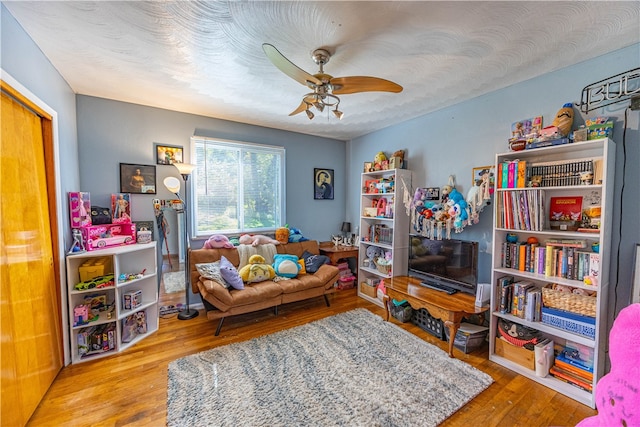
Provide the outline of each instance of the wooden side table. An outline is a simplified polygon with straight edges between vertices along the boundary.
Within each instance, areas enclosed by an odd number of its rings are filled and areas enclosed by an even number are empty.
[[[357,258],[359,249],[357,246],[341,246],[343,245],[336,246],[332,244],[330,245],[319,245],[320,254],[328,256],[332,264],[338,264],[339,259],[348,258]]]
[[[421,286],[419,279],[406,276],[397,276],[385,282],[387,295],[384,306],[386,311],[385,320],[389,320],[390,314],[387,302],[390,299],[407,300],[413,309],[425,308],[431,316],[444,321],[445,326],[449,329],[449,356],[453,357],[454,340],[463,318],[473,314],[479,315],[482,320],[485,312],[489,310],[489,306],[481,307],[475,306],[475,296],[460,292],[450,295],[443,292]]]

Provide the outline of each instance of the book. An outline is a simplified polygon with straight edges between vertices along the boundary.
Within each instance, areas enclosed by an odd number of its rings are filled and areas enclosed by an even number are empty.
[[[549,216],[551,229],[566,231],[576,231],[579,227],[582,215],[582,196],[563,196],[559,197],[550,197]]]
[[[546,240],[546,244],[549,245],[563,247],[586,248],[586,240],[578,239],[560,239],[552,238]]]
[[[499,299],[500,303],[498,308],[501,313],[510,313],[511,309],[512,288],[512,284],[514,279],[513,276],[504,276],[498,279],[498,285]]]
[[[588,382],[592,382],[594,377],[593,372],[591,372],[578,366],[572,364],[560,359],[555,359],[555,365],[565,371],[570,372],[575,375],[582,378]]]
[[[515,188],[517,176],[517,165],[518,161],[514,159],[514,161],[508,163],[507,168],[507,187],[505,188]]]
[[[526,184],[526,174],[527,176],[526,169],[527,171],[526,166],[527,166],[526,161],[522,160],[519,160],[517,164],[516,180],[515,185],[516,188],[525,188]]]
[[[586,391],[592,392],[593,388],[592,383],[586,381],[577,376],[571,374],[555,365],[550,368],[549,373],[556,378],[568,383],[576,386]]]

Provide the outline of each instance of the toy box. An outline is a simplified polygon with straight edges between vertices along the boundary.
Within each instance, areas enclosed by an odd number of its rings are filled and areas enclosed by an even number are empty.
[[[136,322],[135,314],[131,314],[121,321],[122,325],[122,333],[121,337],[123,343],[127,343],[132,341],[138,334],[138,330]]]
[[[466,354],[480,347],[485,343],[489,328],[463,322],[456,333],[454,340],[454,346]],[[448,342],[450,338],[449,328],[445,328],[445,334]]]
[[[90,211],[91,211],[90,194],[89,192],[69,192],[70,214],[70,222],[71,228],[79,228],[85,226],[92,225]]]
[[[344,276],[339,278],[337,286],[337,289],[343,290],[348,289],[353,289],[354,287],[355,280],[355,276],[351,275],[350,276]],[[350,271],[348,272],[351,274]]]
[[[124,223],[122,224],[115,224],[93,225],[80,228],[84,242],[87,251],[91,251],[108,247],[119,246],[127,244],[135,244],[136,228],[134,223]]]
[[[516,346],[499,337],[496,337],[495,342],[495,354],[534,371],[535,367],[535,362],[534,351],[526,348]]]
[[[80,280],[82,282],[88,281],[96,277],[105,275],[107,272],[111,271],[111,259],[108,257],[97,257],[88,259],[78,268]]]
[[[126,193],[120,193],[116,194],[111,194],[111,201],[112,223],[116,224],[123,223],[131,223],[130,206],[130,194]]]
[[[123,294],[123,309],[128,310],[134,309],[138,307],[142,304],[142,291],[138,290],[133,290],[127,292]]]

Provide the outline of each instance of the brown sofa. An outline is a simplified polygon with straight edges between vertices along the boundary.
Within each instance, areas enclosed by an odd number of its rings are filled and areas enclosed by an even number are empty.
[[[192,289],[194,293],[200,293],[209,319],[213,320],[220,319],[215,335],[219,335],[223,322],[226,317],[274,307],[276,313],[279,305],[315,297],[324,296],[327,306],[329,306],[327,294],[335,292],[334,284],[339,279],[339,271],[337,267],[329,264],[321,265],[317,272],[300,275],[293,279],[273,281],[269,280],[262,282],[245,285],[245,289],[239,290],[231,288],[227,289],[221,286],[211,286],[211,283],[204,283],[208,280],[200,275],[194,264],[210,263],[220,260],[221,256],[225,256],[237,268],[240,262],[240,255],[237,248],[229,249],[199,249],[190,251],[190,268]],[[276,246],[277,253],[297,255],[300,259],[302,254],[307,251],[315,255],[319,255],[319,246],[317,241],[312,240],[302,242],[282,244]]]

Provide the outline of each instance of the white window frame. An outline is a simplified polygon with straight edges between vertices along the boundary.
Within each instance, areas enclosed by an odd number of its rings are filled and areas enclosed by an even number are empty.
[[[191,136],[191,162],[197,164],[196,153],[196,146],[199,144],[212,144],[216,146],[235,149],[241,151],[250,151],[268,153],[280,156],[280,179],[278,190],[280,197],[279,203],[280,219],[275,227],[257,228],[244,228],[244,206],[240,201],[244,199],[242,192],[243,184],[243,177],[240,163],[238,166],[239,182],[239,193],[237,202],[237,206],[240,224],[240,228],[231,230],[215,230],[199,231],[198,222],[198,196],[197,179],[194,177],[189,180],[191,185],[190,201],[191,219],[191,235],[195,238],[206,238],[213,234],[220,234],[233,235],[245,233],[261,233],[272,232],[281,225],[286,223],[286,194],[285,190],[286,176],[286,151],[284,147],[280,146],[267,145],[199,136]],[[194,173],[197,173],[197,167]]]

